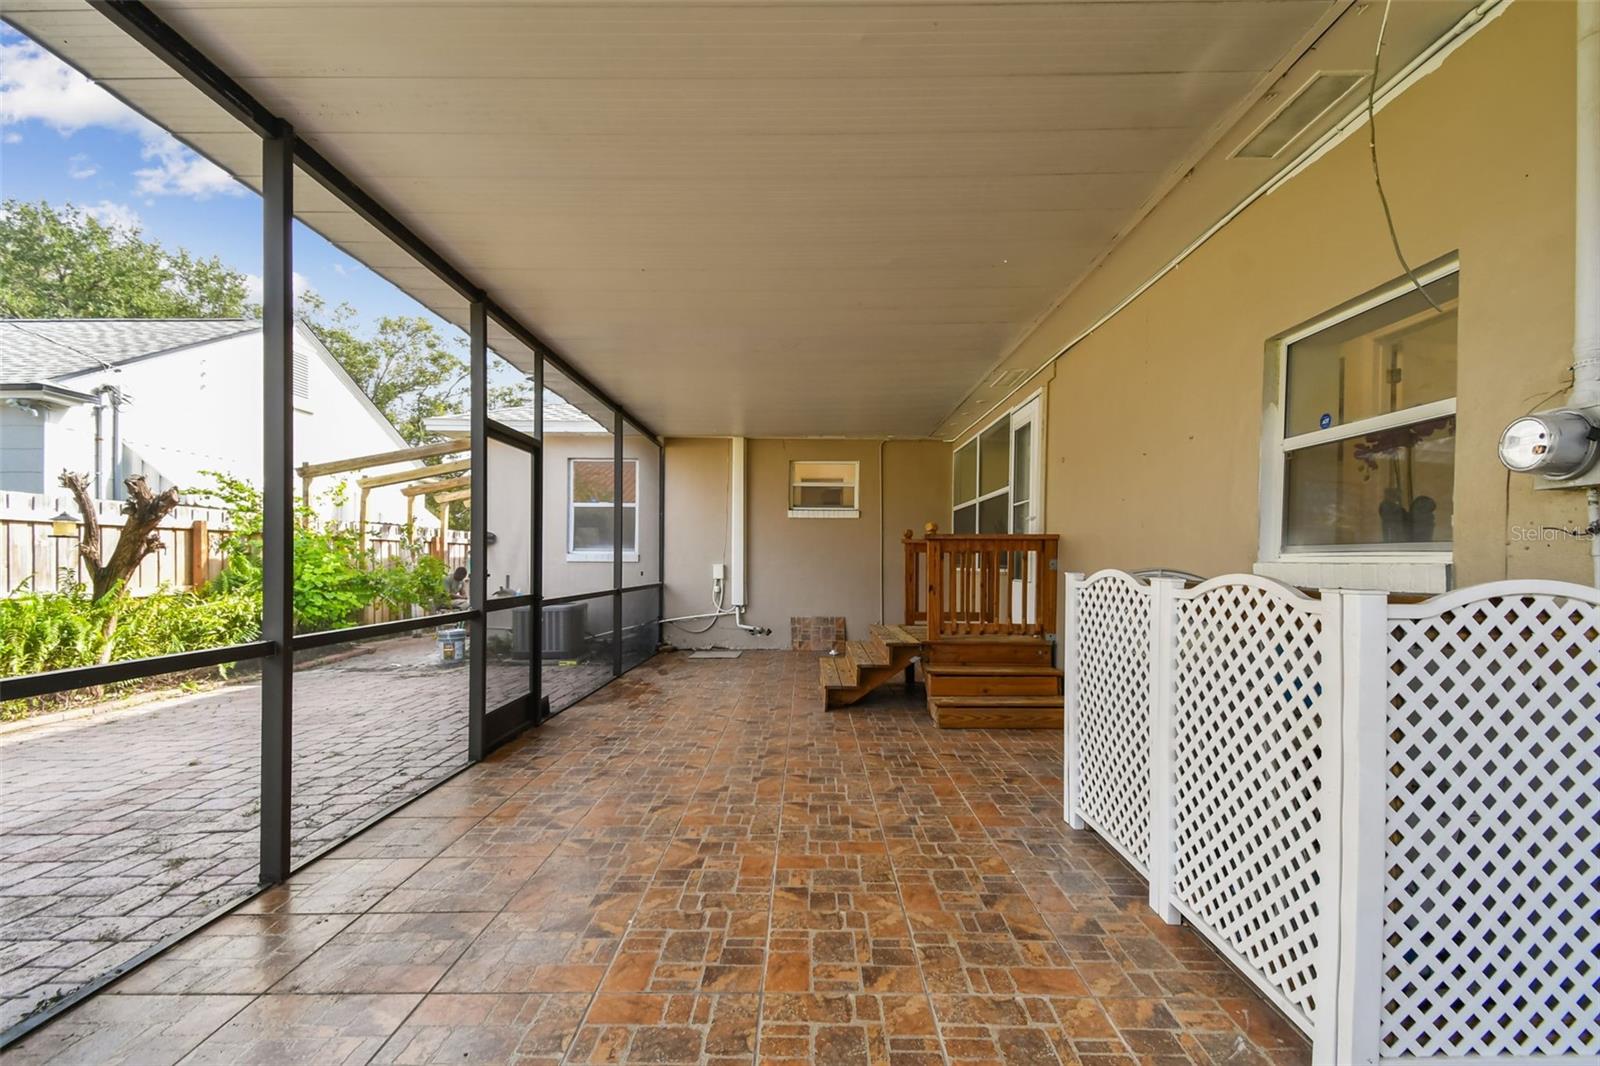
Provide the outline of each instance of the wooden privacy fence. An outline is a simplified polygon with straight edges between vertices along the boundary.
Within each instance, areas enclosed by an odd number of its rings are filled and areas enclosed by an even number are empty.
[[[995,534],[973,535],[930,534],[919,540],[907,533],[904,538],[906,624],[927,623],[929,640],[968,636],[1046,636],[1054,631],[1057,609],[1059,534]]]
[[[25,591],[50,592],[62,590],[63,571],[86,585],[89,579],[78,553],[78,535],[53,537],[52,518],[64,512],[79,517],[72,497],[6,491],[0,494],[0,597],[9,597]],[[230,528],[228,512],[222,508],[179,506],[156,530],[165,548],[145,558],[129,584],[130,593],[145,596],[160,589],[181,590],[196,587],[217,576],[222,564],[219,544]],[[391,524],[370,524],[366,544],[376,567],[408,556],[403,527]],[[95,502],[107,554],[122,530],[121,501],[101,500]],[[451,529],[443,548],[447,570],[466,565],[469,533]]]
[[[77,581],[88,584],[88,574],[79,557],[77,532],[69,537],[52,536],[52,519],[63,512],[77,518],[77,505],[70,496],[51,496],[33,493],[0,492],[0,595],[9,597],[21,591],[48,592],[60,590],[63,571],[76,576]],[[189,588],[213,577],[220,562],[215,551],[217,542],[228,529],[228,513],[220,508],[179,506],[156,531],[165,549],[145,557],[129,586],[135,595],[147,594],[163,586],[176,589]],[[121,501],[97,500],[95,509],[102,528],[103,550],[108,554],[122,531]]]
[[[1313,1060],[1322,1063],[1596,1061],[1600,1056],[1600,993],[1597,989],[1600,879],[1593,787],[1600,772],[1600,595],[1594,588],[1544,581],[1511,581],[1471,587],[1412,604],[1391,602],[1380,592],[1325,590],[1313,597],[1261,577],[1231,574],[1194,585],[1105,571],[1068,577],[1063,662],[1066,677],[1065,816],[1075,828],[1092,828],[1149,880],[1149,905],[1168,922],[1188,921],[1313,1040]]]

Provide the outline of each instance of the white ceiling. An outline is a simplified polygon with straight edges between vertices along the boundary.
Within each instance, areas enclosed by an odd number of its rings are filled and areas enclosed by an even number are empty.
[[[326,156],[660,434],[927,436],[1138,214],[1246,108],[1335,14],[1333,0],[1016,3],[394,3],[171,0],[152,7]],[[15,0],[7,17],[253,185],[260,166],[256,141],[79,0]],[[462,320],[462,302],[328,195],[302,181],[296,191],[301,217],[449,318]]]

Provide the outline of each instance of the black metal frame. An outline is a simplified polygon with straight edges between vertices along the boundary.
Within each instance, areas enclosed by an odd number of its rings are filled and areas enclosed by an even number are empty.
[[[293,444],[293,228],[294,134],[285,124],[263,140],[263,521],[262,542],[263,602],[262,637],[274,648],[264,663],[261,692],[261,882],[272,883],[286,879],[290,870],[294,608],[293,551],[294,496],[292,474]]]
[[[0,686],[0,700],[21,699],[241,662],[262,661],[260,879],[263,886],[286,880],[292,870],[291,835],[294,670],[296,653],[450,624],[466,623],[470,636],[467,766],[483,758],[495,739],[486,733],[486,632],[488,612],[530,607],[534,652],[530,657],[528,725],[544,719],[542,683],[543,607],[610,596],[612,605],[612,677],[623,674],[622,624],[625,595],[655,590],[658,618],[664,615],[664,580],[624,587],[624,438],[630,428],[658,448],[658,579],[665,574],[665,448],[659,438],[561,356],[554,347],[495,302],[467,273],[443,256],[313,147],[298,139],[293,129],[139,0],[90,0],[91,5],[262,139],[263,339],[263,611],[261,640],[199,651],[7,678]],[[471,544],[469,607],[428,616],[305,634],[295,634],[293,567],[294,502],[293,459],[293,261],[294,181],[298,167],[469,302]],[[550,367],[609,409],[613,416],[614,532],[611,588],[544,599],[544,394]],[[490,600],[487,595],[487,443],[490,438],[527,450],[532,456],[531,590],[529,594]],[[491,318],[533,353],[535,430],[532,436],[489,419],[487,407],[488,322]],[[234,908],[237,903],[218,911],[1,1035],[0,1046],[13,1041],[217,916]],[[372,819],[376,821],[418,797],[411,797]]]
[[[249,643],[83,667],[61,669],[0,680],[0,702],[38,697],[92,687],[115,684],[150,677],[261,659],[274,654],[275,643],[263,640]]]

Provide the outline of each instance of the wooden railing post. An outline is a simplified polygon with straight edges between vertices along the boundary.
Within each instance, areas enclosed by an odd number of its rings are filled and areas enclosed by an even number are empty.
[[[907,626],[917,622],[917,610],[920,598],[918,566],[918,546],[912,530],[908,529],[903,534],[904,596],[904,621]]]
[[[945,624],[942,588],[944,566],[940,544],[938,540],[930,536],[927,540],[926,565],[926,619],[929,639],[933,640],[945,635]]]
[[[1038,582],[1039,604],[1036,617],[1039,633],[1053,632],[1057,621],[1059,582],[1057,571],[1059,567],[1059,539],[1047,536],[1041,544]]]

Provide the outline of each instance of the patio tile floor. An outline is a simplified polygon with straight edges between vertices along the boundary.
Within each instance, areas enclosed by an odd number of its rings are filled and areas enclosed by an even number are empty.
[[[259,686],[241,683],[98,718],[72,720],[0,736],[0,1031],[54,999],[102,975],[256,888],[259,847]],[[294,853],[299,860],[347,836],[364,822],[465,764],[467,676],[463,668],[438,665],[431,633],[366,642],[355,654],[312,660],[296,671]],[[484,852],[484,858],[441,859],[408,888],[407,907],[460,909],[453,897],[464,884],[476,890],[494,863],[504,867],[497,880],[508,898],[532,872],[506,859],[508,845]],[[569,667],[546,663],[543,676],[554,707],[564,706],[611,679],[609,664],[582,663]],[[388,867],[402,881],[439,854],[428,836],[413,847],[382,832],[368,836],[371,846],[394,856],[418,856],[416,865]],[[490,660],[490,699],[526,690],[527,660]],[[380,880],[353,889],[355,899],[375,905],[394,887]],[[504,797],[489,797],[472,815],[489,814]],[[539,857],[537,849],[523,850],[516,863]],[[446,843],[460,835],[445,825]]]
[[[1142,882],[1093,837],[1061,823],[1060,732],[937,731],[919,703],[892,689],[846,712],[821,710],[813,655],[771,652],[712,662],[662,655],[353,840],[28,1038],[3,1057],[8,1062],[716,1063],[1299,1063],[1309,1059],[1305,1042],[1190,930],[1165,926],[1144,906]]]

